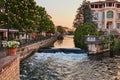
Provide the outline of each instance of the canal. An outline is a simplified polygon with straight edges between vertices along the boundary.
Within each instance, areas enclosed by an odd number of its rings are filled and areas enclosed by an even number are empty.
[[[65,36],[63,41],[56,41],[53,48],[52,46],[50,50],[49,48],[49,51],[42,50],[41,52],[37,52],[33,55],[25,60],[21,62],[20,67],[20,76],[21,80],[115,80],[116,76],[118,76],[119,70],[117,62],[113,59],[108,57],[106,58],[104,58],[100,56],[100,59],[92,56],[92,57],[87,55],[87,53],[86,53],[80,49],[74,47],[73,38],[73,36]],[[75,52],[75,50],[79,50],[82,52]],[[69,53],[68,54],[65,50],[68,50]],[[63,51],[61,51],[61,47],[62,49]],[[47,48],[46,50],[48,50]],[[54,51],[55,50],[57,51]]]

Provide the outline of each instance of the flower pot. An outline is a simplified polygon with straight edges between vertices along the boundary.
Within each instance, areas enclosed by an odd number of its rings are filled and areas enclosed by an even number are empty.
[[[16,55],[16,52],[17,48],[7,48],[6,53],[7,56]]]

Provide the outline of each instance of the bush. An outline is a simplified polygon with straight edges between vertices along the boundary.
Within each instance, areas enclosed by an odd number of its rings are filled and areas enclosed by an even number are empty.
[[[82,26],[80,26],[75,30],[74,35],[74,41],[75,47],[76,47],[87,50],[87,47],[85,43],[85,36],[89,34],[91,35],[95,34],[96,30],[96,27],[91,23],[86,23]]]

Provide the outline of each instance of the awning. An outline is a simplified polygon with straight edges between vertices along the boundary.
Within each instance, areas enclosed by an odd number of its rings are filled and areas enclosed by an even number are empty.
[[[9,32],[19,32],[19,30],[15,29],[10,29],[9,28]],[[5,32],[3,31],[7,32],[8,30],[8,29],[0,29],[0,32]]]

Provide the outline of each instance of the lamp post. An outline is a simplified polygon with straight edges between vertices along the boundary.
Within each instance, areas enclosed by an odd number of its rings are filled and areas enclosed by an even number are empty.
[[[7,25],[7,39],[9,42],[9,31],[10,33],[9,28],[9,13],[8,6],[8,2],[9,1],[5,0],[5,13],[7,17],[7,23],[6,21]]]

